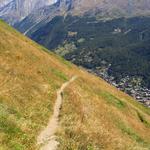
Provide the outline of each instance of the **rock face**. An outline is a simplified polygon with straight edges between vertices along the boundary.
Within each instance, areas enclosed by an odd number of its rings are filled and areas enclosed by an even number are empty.
[[[22,20],[23,18],[27,16],[32,12],[39,9],[39,8],[43,7],[47,5],[51,5],[51,4],[55,3],[55,0],[1,0],[0,3],[0,17],[7,21],[8,23],[12,24],[12,25],[18,21]]]
[[[95,9],[96,11],[101,12],[101,16],[108,17],[108,16],[112,17],[125,16],[132,16],[144,14],[149,14],[150,6],[150,0],[87,0],[74,0],[73,9],[74,7],[74,13],[76,14],[84,12]]]
[[[29,15],[29,18],[35,18],[34,24],[35,22],[36,24],[36,18],[38,17],[47,18],[48,16],[52,17],[54,13],[57,15],[63,15],[69,12],[73,14],[74,15],[81,15],[88,12],[92,14],[94,11],[94,15],[95,13],[99,13],[99,17],[106,18],[118,17],[127,16],[143,15],[148,14],[150,13],[150,0],[99,0],[1,0],[0,3],[0,17],[7,21],[9,23],[13,25],[15,23],[21,20]],[[57,4],[52,10],[51,7],[46,7],[55,3],[57,2]],[[38,9],[43,8],[40,10]]]

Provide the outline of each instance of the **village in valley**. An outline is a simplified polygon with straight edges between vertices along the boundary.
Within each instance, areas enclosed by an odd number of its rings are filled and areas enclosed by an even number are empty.
[[[128,94],[133,97],[139,102],[143,103],[145,106],[150,107],[150,89],[148,89],[148,88],[141,85],[142,80],[141,79],[140,77],[131,77],[127,76],[121,79],[117,82],[114,77],[108,74],[108,70],[110,66],[112,65],[110,64],[108,65],[109,67],[104,66],[102,67],[98,67],[95,69],[88,69],[88,71],[93,73],[96,74],[96,75],[101,77],[106,81],[112,85],[116,87],[120,90]]]

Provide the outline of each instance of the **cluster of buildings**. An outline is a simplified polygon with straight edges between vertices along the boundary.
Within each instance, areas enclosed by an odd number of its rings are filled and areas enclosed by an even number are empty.
[[[111,64],[107,67],[98,67],[95,69],[88,70],[88,71],[93,73],[96,74],[96,75],[101,77],[106,81],[116,87],[120,90],[125,92],[136,99],[138,101],[144,104],[145,106],[150,107],[150,89],[147,88],[141,85],[142,79],[139,77],[131,77],[127,76],[123,78],[118,81],[116,81],[114,77],[109,75],[108,72],[108,70],[111,65]]]

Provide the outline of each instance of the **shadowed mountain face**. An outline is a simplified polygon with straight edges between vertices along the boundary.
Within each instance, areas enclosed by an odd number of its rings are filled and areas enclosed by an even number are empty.
[[[150,11],[150,0],[135,0],[131,1],[131,0],[126,1],[120,0],[87,0],[58,0],[54,5],[46,6],[31,13],[24,19],[15,25],[16,28],[20,31],[26,34],[30,31],[31,32],[32,32],[38,29],[38,28],[52,20],[52,18],[59,15],[60,16],[65,16],[68,14],[76,15],[81,16],[87,14],[92,16],[96,16],[98,19],[105,20],[109,20],[114,18],[125,17],[138,16],[145,15],[149,15]]]

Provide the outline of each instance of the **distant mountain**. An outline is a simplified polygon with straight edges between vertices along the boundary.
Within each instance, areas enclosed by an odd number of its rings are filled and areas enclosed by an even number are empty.
[[[42,25],[46,24],[48,22],[54,17],[58,15],[61,16],[65,16],[68,14],[81,16],[87,14],[92,16],[93,15],[97,17],[97,19],[105,20],[109,20],[115,18],[124,17],[128,17],[145,15],[149,15],[150,13],[150,0],[126,0],[128,1],[120,0],[58,0],[55,4],[51,6],[47,6],[37,10],[29,14],[27,17],[17,24],[15,26],[17,29],[26,34],[27,34],[36,30]]]
[[[21,20],[25,17],[29,15],[32,12],[39,9],[40,8],[47,5],[51,5],[51,4],[55,3],[55,0],[1,0],[0,3],[0,17],[7,21],[9,23],[13,25],[15,23]]]
[[[19,1],[8,1],[8,5],[13,6],[12,4],[22,5],[23,9],[18,8],[16,12],[20,13],[20,15],[14,15],[14,13],[3,15],[4,19],[8,22],[14,24],[14,27],[37,42],[45,46],[50,49],[54,49],[66,58],[78,65],[81,65],[102,77],[124,91],[138,99],[140,101],[144,102],[150,99],[150,69],[149,52],[150,44],[149,46],[150,36],[149,20],[150,10],[150,0],[77,0],[65,0],[49,1],[43,0],[38,3],[38,1],[26,1],[26,3]],[[7,1],[1,3],[1,8],[8,8],[6,4]],[[27,5],[28,4],[33,4],[32,7]],[[61,51],[56,49],[61,47]],[[20,18],[13,19],[17,16]],[[67,50],[62,49],[64,46]],[[25,10],[24,14],[22,10]],[[92,54],[92,56],[87,56]]]
[[[145,15],[149,15],[150,13],[150,0],[126,0],[128,1],[120,0],[1,0],[0,3],[0,18],[4,19],[6,21],[10,24],[13,25],[16,23],[20,22],[21,23],[17,24],[18,29],[22,31],[22,32],[26,32],[34,26],[40,26],[36,24],[38,24],[48,19],[50,21],[54,16],[59,15],[65,15],[69,13],[73,15],[82,15],[86,13],[94,14],[95,15],[96,14],[99,19],[110,19],[118,17],[128,16]],[[52,8],[51,6],[52,4],[56,4]]]

